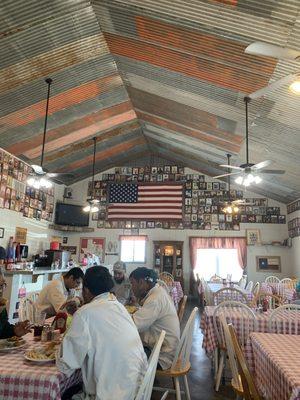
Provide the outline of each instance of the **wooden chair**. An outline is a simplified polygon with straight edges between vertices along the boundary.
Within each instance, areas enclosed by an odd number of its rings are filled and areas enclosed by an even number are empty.
[[[236,288],[226,287],[219,290],[213,294],[213,305],[217,305],[224,301],[237,301],[246,304],[250,303],[246,295],[240,290]]]
[[[281,306],[280,306],[273,310],[269,318],[268,325],[268,329],[270,333],[290,334],[294,334],[296,335],[300,334],[300,305],[292,304],[286,304]]]
[[[275,276],[269,276],[265,279],[265,283],[270,284],[276,284],[280,282],[279,278]]]
[[[150,400],[151,398],[154,380],[159,356],[161,347],[165,337],[166,331],[162,330],[159,338],[153,349],[149,359],[148,367],[138,391],[137,396],[136,394],[135,400]]]
[[[253,311],[245,304],[235,301],[226,301],[219,304],[215,309],[213,315],[213,322],[218,341],[218,346],[220,354],[218,368],[217,366],[216,383],[215,390],[218,391],[223,373],[227,351],[223,327],[220,320],[220,316],[224,317],[227,323],[236,323],[239,328],[239,341],[244,349],[250,334],[250,333],[257,330],[257,320]]]
[[[214,274],[211,278],[210,276],[209,282],[220,283],[224,282],[223,281],[223,278],[219,276],[216,274]]]
[[[246,286],[245,289],[246,291],[251,292],[252,292],[253,288],[253,281],[249,281]]]
[[[227,351],[229,364],[232,375],[231,385],[232,385],[234,391],[236,392],[237,398],[243,397],[244,394],[240,375],[239,374],[237,362],[233,345],[231,338],[230,332],[228,326],[225,316],[222,313],[219,318],[222,325],[222,327],[224,334],[225,343]]]
[[[245,289],[247,281],[247,275],[243,275],[238,284],[239,285],[241,289]]]
[[[247,365],[243,352],[239,344],[235,330],[231,324],[229,324],[228,327],[236,357],[238,369],[241,380],[243,391],[243,398],[246,400],[263,400],[259,394]]]
[[[173,286],[174,280],[174,279],[173,275],[167,272],[161,272],[159,275],[159,279],[163,281],[169,286]]]
[[[171,393],[176,393],[176,400],[181,400],[181,394],[179,378],[183,376],[184,386],[185,389],[183,393],[185,394],[187,400],[191,400],[187,377],[187,375],[191,367],[190,360],[190,355],[192,343],[192,339],[195,319],[198,309],[196,306],[192,311],[181,336],[171,367],[167,370],[156,370],[156,377],[166,377],[173,378],[175,389],[167,389]],[[154,390],[164,391],[164,388],[154,387]]]
[[[206,306],[212,305],[212,293],[209,288],[207,283],[203,277],[201,280],[201,283],[203,290],[204,293],[203,298]]]
[[[280,284],[288,288],[292,289],[296,286],[294,286],[294,281],[290,278],[282,278],[284,279],[280,280]]]
[[[184,295],[184,296],[181,301],[180,304],[178,311],[178,318],[180,323],[181,323],[184,313],[187,301],[187,295]]]
[[[252,292],[254,296],[254,297],[258,295],[260,291],[260,283],[258,282],[256,282],[253,288]]]
[[[278,307],[283,304],[282,299],[282,298],[276,295],[268,293],[264,293],[260,292],[257,296],[255,296],[251,303],[251,307],[254,308],[258,307],[261,303],[262,306],[264,299],[267,299],[268,303],[268,309],[272,309],[272,310]]]

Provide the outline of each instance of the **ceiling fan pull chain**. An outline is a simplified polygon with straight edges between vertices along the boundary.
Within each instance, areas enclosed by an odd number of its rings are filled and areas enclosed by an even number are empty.
[[[44,126],[43,141],[42,145],[41,164],[41,168],[43,168],[44,155],[45,145],[46,135],[47,127],[48,113],[49,103],[50,93],[50,89],[52,82],[53,82],[51,78],[46,78],[45,81],[47,83],[48,87],[47,97],[46,104],[46,108]]]

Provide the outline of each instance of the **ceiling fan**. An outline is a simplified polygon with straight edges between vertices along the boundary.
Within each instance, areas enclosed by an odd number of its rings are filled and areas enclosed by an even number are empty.
[[[99,204],[99,199],[95,198],[94,191],[95,170],[96,156],[97,139],[95,136],[93,139],[93,157],[92,172],[91,191],[90,197],[86,200],[86,206],[84,206],[83,211],[86,212],[90,212],[95,213],[99,211],[98,202]]]
[[[71,178],[75,176],[70,173],[61,173],[49,172],[43,168],[44,157],[47,127],[48,114],[50,93],[50,88],[53,81],[51,78],[46,78],[45,81],[48,86],[45,117],[44,124],[44,128],[43,137],[41,158],[40,165],[34,164],[30,165],[32,170],[29,173],[30,176],[27,181],[27,184],[37,189],[42,188],[49,188],[52,186],[52,182],[59,184],[64,184],[59,178]]]
[[[283,174],[286,172],[283,170],[276,170],[264,169],[272,163],[270,160],[263,161],[259,163],[255,164],[249,162],[249,140],[248,117],[248,105],[251,100],[249,97],[245,97],[244,100],[245,104],[246,116],[246,163],[239,165],[241,166],[223,165],[219,166],[230,169],[237,170],[237,172],[233,172],[219,175],[213,178],[217,179],[228,176],[239,175],[235,180],[236,183],[248,187],[252,183],[259,184],[262,180],[260,174]]]
[[[300,51],[275,45],[269,43],[257,41],[251,44],[245,49],[245,53],[254,55],[270,57],[275,58],[282,60],[293,61],[300,61]],[[290,74],[276,81],[265,87],[254,92],[247,96],[251,99],[256,99],[265,95],[270,92],[279,88],[285,85],[290,85],[289,90],[295,94],[300,94],[300,71],[294,74]]]
[[[223,201],[219,204],[224,205],[223,212],[227,213],[228,214],[235,214],[239,212],[239,210],[238,206],[241,205],[250,205],[250,203],[246,203],[245,199],[240,199],[232,200],[231,197],[231,186],[230,171],[229,167],[231,166],[230,163],[231,155],[227,154],[228,175],[228,186],[229,200],[227,201]]]

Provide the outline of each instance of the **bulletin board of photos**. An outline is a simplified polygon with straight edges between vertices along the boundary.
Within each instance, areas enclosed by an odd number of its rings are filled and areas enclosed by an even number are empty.
[[[48,221],[52,221],[53,210],[54,206],[54,188],[39,190],[33,189],[26,185],[27,180],[30,172],[30,166],[4,151],[0,150],[0,208],[8,209],[13,211],[20,212],[26,217],[39,220],[43,219]]]
[[[287,205],[287,213],[289,214],[294,212],[300,210],[300,199],[297,200]]]
[[[231,190],[229,194],[226,182],[210,182],[206,180],[204,175],[194,174],[184,174],[184,167],[174,166],[161,166],[153,167],[148,166],[144,167],[124,167],[115,169],[115,173],[109,174],[102,174],[101,180],[94,181],[94,197],[99,199],[99,212],[92,215],[92,219],[97,221],[97,228],[134,229],[151,229],[155,228],[176,229],[219,230],[240,230],[240,223],[259,223],[286,224],[286,216],[281,214],[280,207],[269,207],[267,198],[245,198],[246,205],[239,205],[240,212],[235,215],[227,215],[222,210],[224,207],[224,201],[239,199],[243,199],[243,191],[239,190]],[[109,187],[110,183],[141,182],[176,182],[174,181],[183,183],[183,221],[108,221],[106,220],[107,212]],[[92,194],[91,182],[89,183],[88,195]]]
[[[297,217],[288,222],[288,227],[289,237],[293,238],[295,237],[299,237],[300,235],[300,217]]]

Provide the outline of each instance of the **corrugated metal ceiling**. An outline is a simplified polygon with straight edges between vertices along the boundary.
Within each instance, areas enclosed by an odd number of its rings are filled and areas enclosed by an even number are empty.
[[[161,158],[174,161],[211,175],[220,173],[219,163],[224,162],[226,152],[233,153],[233,162],[240,164],[244,158],[244,95],[288,74],[299,70],[299,63],[245,55],[244,50],[249,43],[260,40],[300,50],[300,5],[298,0],[209,0],[205,1],[195,0],[67,0],[61,1],[37,0],[1,2],[0,9],[0,146],[31,162],[38,162],[41,145],[46,89],[43,79],[50,75],[54,81],[51,97],[45,161],[50,170],[73,171],[77,181],[89,175],[91,169],[92,137],[96,135],[99,139],[97,151],[97,172],[142,157],[151,151]],[[285,202],[300,196],[299,172],[300,168],[299,112],[300,98],[291,94],[284,87],[252,103],[250,107],[251,131],[250,149],[252,162],[271,159],[274,167],[287,169],[286,175],[279,177],[270,176],[258,192]]]

